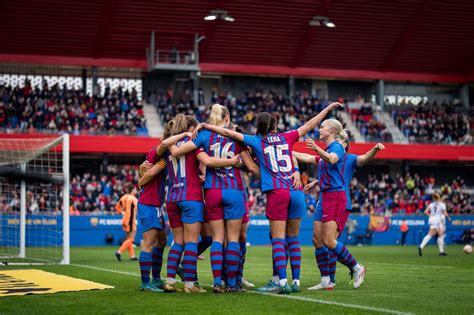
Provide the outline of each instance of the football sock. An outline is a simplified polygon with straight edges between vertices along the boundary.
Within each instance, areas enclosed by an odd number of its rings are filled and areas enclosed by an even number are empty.
[[[161,276],[160,276],[162,268],[163,260],[163,256],[164,248],[156,247],[154,247],[152,251],[152,275],[153,279],[161,279]]]
[[[185,244],[183,256],[183,261],[182,261],[184,272],[184,278],[185,284],[190,282],[194,283],[195,279],[196,279],[197,263],[197,243],[191,242],[185,243]]]
[[[301,246],[297,236],[287,236],[286,239],[288,246],[289,256],[291,269],[292,271],[292,279],[297,281],[300,277],[301,257]]]
[[[286,265],[285,240],[281,238],[273,238],[272,241],[272,255],[276,270],[278,274],[280,281],[280,285],[282,285],[282,283],[286,283],[287,280]]]
[[[237,277],[237,281],[240,283],[242,281],[244,268],[246,256],[246,242],[239,242],[240,248],[240,254],[239,267]]]
[[[426,235],[422,241],[421,245],[420,243],[420,248],[423,249],[428,243],[431,239],[432,238],[431,235],[427,234],[429,235]]]
[[[214,285],[218,285],[221,286],[222,284],[221,279],[222,273],[223,255],[222,244],[219,242],[213,241],[211,247],[210,258],[213,277],[214,277]]]
[[[238,242],[229,242],[227,246],[226,253],[227,276],[227,285],[230,287],[235,287],[236,283],[236,278],[239,265],[240,255],[240,246]]]
[[[177,271],[178,266],[179,266],[184,248],[185,247],[181,244],[174,243],[171,247],[168,254],[167,265],[167,276],[168,280],[170,283],[174,283]],[[169,280],[172,279],[174,280]]]
[[[338,241],[336,246],[333,250],[334,252],[342,263],[351,268],[353,268],[357,265],[357,261],[347,249],[343,243],[339,242]]]
[[[139,261],[141,277],[141,280],[143,284],[148,284],[150,281],[150,273],[152,265],[152,255],[150,252],[146,252],[142,251],[140,254]]]

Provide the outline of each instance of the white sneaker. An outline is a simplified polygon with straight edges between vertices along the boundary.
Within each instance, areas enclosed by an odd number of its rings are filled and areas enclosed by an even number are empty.
[[[256,286],[252,283],[251,283],[244,278],[242,278],[242,283],[245,288],[251,289],[255,287]]]
[[[366,272],[366,268],[362,265],[359,264],[358,268],[354,268],[354,281],[353,285],[354,289],[356,289],[360,287],[364,281],[365,274]]]
[[[329,283],[326,284],[321,282],[321,283],[318,284],[312,287],[310,287],[307,289],[311,291],[322,290],[333,290],[333,284],[329,282]]]

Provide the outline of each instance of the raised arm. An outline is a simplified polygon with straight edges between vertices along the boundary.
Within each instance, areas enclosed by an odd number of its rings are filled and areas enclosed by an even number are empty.
[[[223,167],[236,166],[240,163],[240,159],[239,155],[237,155],[230,159],[223,159],[219,158],[211,157],[206,153],[205,152],[201,152],[197,157],[198,159],[204,166],[209,167],[218,168]]]
[[[335,153],[331,153],[327,152],[321,148],[317,145],[315,143],[312,139],[308,138],[306,138],[305,143],[306,141],[307,148],[314,150],[321,158],[322,159],[331,164],[335,164],[339,161],[339,157]]]
[[[296,152],[297,151],[292,151],[293,157],[294,157],[301,162],[309,164],[317,164],[315,157],[316,156],[311,155],[311,154]]]
[[[385,149],[385,147],[383,144],[379,143],[377,143],[373,148],[364,154],[357,157],[357,166],[360,167],[361,167],[365,165],[369,162],[373,160],[378,152]]]
[[[162,141],[158,147],[156,151],[156,155],[158,156],[162,156],[170,146],[174,145],[174,144],[182,139],[187,136],[190,137],[192,137],[192,133],[186,132],[180,134],[172,136]]]
[[[258,165],[254,162],[248,151],[242,151],[240,154],[240,155],[245,166],[252,174],[258,178],[260,178],[260,169]]]
[[[342,104],[338,102],[333,102],[311,119],[304,124],[304,125],[297,129],[298,132],[300,137],[304,137],[307,133],[316,128],[328,113],[338,107],[343,107],[343,104]]]
[[[194,141],[189,141],[182,145],[183,146],[178,147],[174,144],[170,147],[170,151],[171,155],[175,157],[180,156],[193,151],[197,149],[197,146],[192,142]]]
[[[205,123],[201,123],[203,129],[204,128],[219,134],[219,135],[227,137],[233,139],[237,141],[242,142],[244,141],[244,135],[241,133],[228,129],[220,127]]]
[[[162,159],[156,163],[152,168],[145,172],[138,182],[138,186],[141,188],[150,182],[157,175],[166,168],[166,163],[164,159]]]

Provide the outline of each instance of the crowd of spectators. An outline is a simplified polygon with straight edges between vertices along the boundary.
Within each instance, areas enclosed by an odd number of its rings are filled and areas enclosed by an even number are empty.
[[[52,184],[36,186],[27,184],[26,189],[26,208],[28,213],[31,214],[47,213],[51,215],[58,215],[61,213],[62,203],[62,184]],[[0,213],[5,214],[13,212],[20,212],[21,201],[20,200],[20,184],[16,184],[15,186],[10,185],[6,185],[6,181],[4,179],[0,179],[0,188],[1,192],[0,199]]]
[[[94,214],[115,213],[114,206],[130,185],[137,186],[139,178],[138,166],[124,165],[108,165],[106,174],[99,176],[93,175],[89,173],[80,174],[76,174],[71,177],[70,187],[71,205],[73,214]]]
[[[369,142],[384,142],[382,143],[392,142],[392,136],[385,124],[374,115],[374,110],[372,104],[367,103],[363,103],[359,109],[355,110],[350,110],[351,118],[355,125],[359,130],[362,136]]]
[[[440,192],[450,214],[473,214],[473,205],[474,201],[472,191],[467,188],[462,178],[457,178],[449,183],[438,183],[433,175],[423,178],[415,174],[397,175],[394,179],[387,174],[369,175],[367,181],[363,182],[355,176],[350,183],[350,192],[354,213],[385,215],[384,216],[422,214],[431,200],[431,196],[435,191]],[[139,180],[138,167],[134,165],[108,165],[107,172],[99,176],[88,173],[73,174],[70,181],[71,215],[88,215],[115,214],[114,206],[121,196],[131,185],[136,186]],[[29,213],[33,214],[46,211],[58,212],[62,205],[61,196],[61,184],[54,188],[48,186],[37,188],[35,192],[28,189],[27,202],[27,208]],[[265,215],[266,198],[260,189],[260,181],[256,177],[243,175],[248,188],[248,201],[251,215]],[[0,196],[0,209],[3,213],[19,210],[20,200],[18,193],[20,189],[15,189],[10,193]],[[319,190],[316,186],[311,193],[305,193],[308,213],[314,212],[319,195]],[[311,180],[306,171],[302,171],[301,176],[302,183],[306,186]],[[50,189],[57,189],[54,193]]]
[[[276,116],[278,120],[278,130],[285,131],[298,128],[304,123],[326,107],[330,102],[325,99],[320,99],[305,92],[297,92],[290,99],[280,94],[270,91],[265,91],[261,89],[257,89],[254,93],[245,92],[243,97],[237,98],[232,92],[220,93],[217,91],[213,91],[210,100],[210,104],[218,103],[227,107],[231,114],[232,121],[237,124],[247,133],[255,134],[256,128],[256,120],[259,112],[269,112]],[[173,118],[176,114],[181,113],[196,115],[197,119],[201,121],[206,120],[210,112],[210,106],[205,104],[201,90],[199,95],[201,100],[198,105],[192,100],[192,96],[189,90],[186,90],[177,101],[173,103],[173,94],[171,90],[166,93],[158,96],[154,95],[152,101],[157,107],[164,122],[168,121]],[[309,135],[316,138],[317,132],[314,131]]]
[[[450,183],[446,183],[438,184],[433,176],[422,178],[416,174],[412,175],[408,174],[403,177],[398,174],[394,180],[387,174],[378,175],[369,175],[367,182],[363,183],[355,176],[350,183],[350,192],[354,213],[386,215],[386,216],[399,215],[423,214],[424,210],[431,201],[431,197],[435,190],[441,193],[443,200],[447,207],[448,213],[453,214],[473,214],[473,201],[472,194],[465,185],[463,179],[458,178]],[[258,188],[259,180],[255,178],[249,178],[249,204],[252,215],[263,215],[265,212],[265,197]],[[310,213],[314,212],[319,195],[319,189],[316,187],[312,192],[305,194],[308,211]],[[304,185],[310,180],[304,171],[302,174],[302,181]]]
[[[73,90],[57,84],[50,87],[45,80],[41,87],[33,87],[27,79],[23,87],[0,85],[0,129],[9,132],[29,132],[68,133],[76,135],[85,134],[124,134],[128,135],[137,134],[147,134],[146,123],[141,102],[137,99],[137,93],[135,89],[123,91],[121,87],[115,90],[106,85],[104,95],[88,96],[81,90]]]
[[[389,214],[422,214],[428,204],[432,201],[431,197],[435,190],[440,192],[449,213],[456,214],[471,214],[473,200],[462,179],[458,178],[449,183],[444,183],[437,185],[435,177],[433,175],[423,178],[416,174],[403,176],[397,175],[393,180],[387,173],[380,176],[370,175],[367,183],[361,183],[355,178],[350,182],[351,197],[354,203],[355,210],[362,213]]]
[[[424,103],[392,111],[392,117],[395,123],[411,143],[429,143],[452,144],[469,144],[473,141],[469,131],[469,122],[467,116],[461,112],[457,106],[453,104],[443,103],[439,104],[434,101],[432,104]]]

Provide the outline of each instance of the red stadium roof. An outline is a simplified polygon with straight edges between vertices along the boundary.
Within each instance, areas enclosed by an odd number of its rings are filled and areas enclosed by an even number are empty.
[[[462,0],[445,1],[415,0],[381,1],[357,0],[301,0],[272,2],[268,1],[204,0],[161,1],[115,0],[88,0],[74,1],[52,0],[1,0],[0,5],[0,62],[52,64],[146,68],[145,52],[152,30],[156,31],[157,49],[168,50],[175,46],[180,50],[192,50],[194,33],[207,36],[200,46],[202,71],[213,72],[259,73],[265,74],[332,77],[422,81],[455,82],[474,81],[474,2]],[[235,18],[235,22],[215,21],[204,21],[203,17],[216,8],[225,10]],[[317,15],[327,16],[336,24],[335,28],[309,26],[310,19]]]

